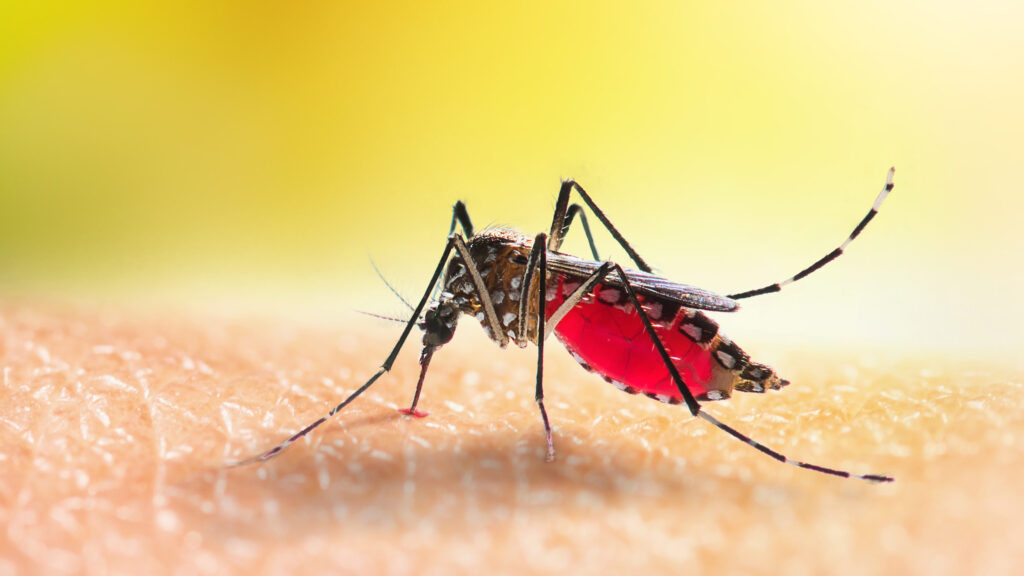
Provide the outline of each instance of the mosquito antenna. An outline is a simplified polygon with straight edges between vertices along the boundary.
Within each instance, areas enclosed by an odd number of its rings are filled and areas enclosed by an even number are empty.
[[[449,239],[428,285],[418,305],[413,311],[413,317],[406,322],[404,330],[388,356],[380,367],[364,384],[326,414],[291,436],[287,440],[273,448],[260,454],[228,465],[234,467],[267,461],[280,453],[293,443],[324,423],[343,409],[368,389],[384,374],[390,371],[415,324],[415,320],[423,312],[434,285],[439,279],[450,254],[454,246],[461,241],[461,237],[453,234]]]
[[[387,316],[365,311],[359,310],[354,311],[367,316],[399,323],[406,323],[410,320]]]
[[[371,256],[369,258],[371,265],[380,279],[396,297],[400,299],[403,304],[411,310],[415,309],[386,279],[373,260]]]

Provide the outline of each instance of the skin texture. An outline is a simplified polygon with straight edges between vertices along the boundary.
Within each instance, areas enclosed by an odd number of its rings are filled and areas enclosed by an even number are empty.
[[[848,350],[833,354],[743,343],[794,381],[785,391],[707,404],[714,415],[789,455],[858,471],[894,474],[896,483],[882,486],[828,477],[778,464],[673,406],[617,391],[552,344],[546,362],[547,405],[555,430],[556,462],[545,464],[543,431],[533,398],[535,348],[499,350],[468,320],[433,361],[420,404],[428,419],[402,417],[395,409],[408,405],[417,374],[418,335],[415,331],[394,370],[348,409],[274,460],[259,466],[228,468],[225,464],[269,448],[323,413],[372,375],[400,331],[398,325],[350,318],[312,323],[276,318],[30,302],[0,303],[0,549],[0,574],[142,573],[159,574],[393,573],[398,574],[679,572],[729,574],[1013,574],[1023,570],[1024,512],[1019,488],[1024,472],[1024,374],[1000,365]]]

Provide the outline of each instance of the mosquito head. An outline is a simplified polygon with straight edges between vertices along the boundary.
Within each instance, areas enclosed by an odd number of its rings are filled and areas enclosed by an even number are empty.
[[[458,319],[459,313],[453,302],[442,294],[441,299],[431,304],[418,326],[424,331],[424,347],[438,347],[447,343],[453,338]]]

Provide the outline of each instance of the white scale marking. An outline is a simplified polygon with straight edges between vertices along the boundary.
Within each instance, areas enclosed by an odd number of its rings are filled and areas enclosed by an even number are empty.
[[[580,364],[585,367],[589,367],[589,362],[588,364],[584,358],[574,351],[570,351],[570,353],[575,360]]]
[[[890,168],[887,176],[886,183],[881,192],[880,192],[873,205],[873,210],[878,211],[881,205],[889,193],[893,185],[894,174],[895,170],[894,168]]]
[[[690,337],[695,341],[701,340],[702,330],[697,326],[693,324],[683,324],[680,328],[684,333]]]

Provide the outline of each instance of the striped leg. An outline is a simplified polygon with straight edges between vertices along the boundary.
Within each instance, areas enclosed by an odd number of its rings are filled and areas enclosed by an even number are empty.
[[[728,295],[732,300],[737,300],[780,291],[785,286],[801,279],[818,270],[842,254],[848,246],[863,230],[878,212],[881,205],[894,186],[894,168],[890,168],[887,177],[886,182],[882,190],[876,198],[872,207],[866,215],[853,230],[843,243],[837,248],[795,275],[785,280],[761,288]]]
[[[878,483],[891,482],[895,479],[889,476],[873,474],[854,474],[843,470],[839,470],[791,459],[780,453],[754,440],[731,427],[721,422],[705,411],[701,411],[698,416],[734,437],[780,462],[806,469],[845,478],[853,478]]]
[[[692,414],[709,422],[721,430],[781,462],[791,464],[801,468],[846,478],[855,478],[873,482],[890,482],[894,479],[887,476],[872,474],[857,474],[790,459],[782,454],[752,439],[720,421],[702,409],[680,376],[639,301],[629,280],[620,266],[615,263],[614,268],[623,280],[623,285],[641,319],[646,331],[651,338],[663,361]]]
[[[445,248],[431,279],[419,303],[391,352],[378,370],[368,381],[322,417],[308,425],[277,446],[256,456],[231,464],[231,466],[238,466],[261,462],[271,459],[280,453],[293,443],[306,435],[342,410],[370,387],[385,373],[390,371],[399,353],[425,307],[434,286],[438,281],[451,252],[461,238],[457,235],[450,235]]]

